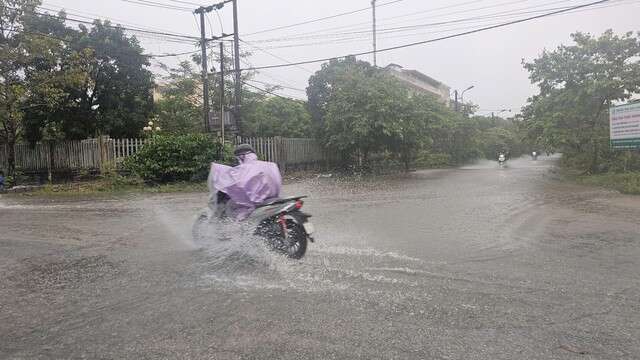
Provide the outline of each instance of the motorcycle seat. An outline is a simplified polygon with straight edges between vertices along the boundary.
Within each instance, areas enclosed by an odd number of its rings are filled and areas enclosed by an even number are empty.
[[[299,200],[300,199],[308,197],[306,196],[295,196],[293,197],[268,199],[268,200],[256,206],[256,208],[277,205],[286,203]]]

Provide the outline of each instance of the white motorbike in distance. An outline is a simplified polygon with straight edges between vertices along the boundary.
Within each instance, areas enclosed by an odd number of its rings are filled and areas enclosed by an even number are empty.
[[[498,162],[500,167],[504,167],[506,162],[506,155],[501,153],[498,157]]]

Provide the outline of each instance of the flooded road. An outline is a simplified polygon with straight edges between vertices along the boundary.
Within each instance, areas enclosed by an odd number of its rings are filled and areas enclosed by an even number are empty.
[[[288,195],[309,194],[303,209],[312,214],[318,234],[302,262],[282,259],[243,239],[195,246],[190,234],[194,213],[205,204],[205,194],[142,195],[96,200],[0,198],[0,358],[5,359],[511,359],[640,359],[640,198],[558,182],[550,175],[551,159],[513,159],[505,169],[488,162],[456,169],[421,171],[407,175],[357,181],[326,178],[307,180],[284,186]]]

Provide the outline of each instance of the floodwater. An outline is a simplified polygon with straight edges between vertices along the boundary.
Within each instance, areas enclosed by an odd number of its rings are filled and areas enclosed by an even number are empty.
[[[195,245],[191,238],[191,224],[198,209],[205,205],[206,194],[136,195],[115,198],[85,199],[0,198],[0,359],[526,359],[639,359],[640,351],[640,198],[558,182],[550,171],[554,159],[512,159],[504,169],[489,161],[457,169],[420,171],[406,175],[356,180],[321,177],[284,186],[288,195],[310,194],[304,208],[311,213],[318,233],[304,260],[290,261],[268,252],[252,239],[233,236],[225,241],[205,241]]]

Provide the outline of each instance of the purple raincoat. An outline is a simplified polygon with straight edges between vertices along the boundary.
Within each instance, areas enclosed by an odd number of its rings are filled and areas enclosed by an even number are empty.
[[[230,208],[232,211],[232,216],[237,220],[242,220],[248,217],[258,204],[262,203],[266,200],[279,197],[282,185],[282,179],[277,164],[270,162],[259,161],[254,153],[245,154],[241,159],[241,164],[235,167],[212,163],[208,182],[209,188],[212,193],[218,191],[226,193],[230,198]]]

